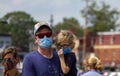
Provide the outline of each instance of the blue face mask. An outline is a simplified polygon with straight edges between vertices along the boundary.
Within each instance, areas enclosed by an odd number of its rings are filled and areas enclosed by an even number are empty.
[[[64,50],[63,48],[63,53],[64,55],[68,53],[71,49],[72,48],[65,48]]]
[[[48,48],[52,45],[53,41],[52,39],[45,36],[43,36],[45,37],[39,40],[40,46],[42,48]]]

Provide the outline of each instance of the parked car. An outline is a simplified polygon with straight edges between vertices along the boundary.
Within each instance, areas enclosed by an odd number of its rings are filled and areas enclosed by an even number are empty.
[[[111,76],[120,76],[120,72],[112,72],[108,75]]]

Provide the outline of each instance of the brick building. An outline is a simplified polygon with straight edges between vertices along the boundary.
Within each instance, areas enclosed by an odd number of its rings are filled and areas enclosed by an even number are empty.
[[[112,66],[116,65],[120,67],[120,32],[98,32],[98,33],[94,38],[94,47],[93,47],[95,55],[100,58],[103,64],[103,66]]]
[[[85,57],[90,55],[90,54],[94,52],[93,45],[94,47],[94,39],[95,35],[93,33],[89,32],[86,33],[86,37],[85,50]],[[82,63],[83,58],[84,60],[83,55],[83,51],[84,37],[82,36],[80,37],[79,38],[80,43],[79,50],[79,55],[80,63]]]

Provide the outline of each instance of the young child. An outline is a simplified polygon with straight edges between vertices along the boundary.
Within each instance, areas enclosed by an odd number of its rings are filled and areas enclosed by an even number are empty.
[[[77,74],[77,70],[76,66],[77,58],[76,60],[75,50],[78,49],[79,43],[78,42],[80,41],[77,41],[77,37],[72,33],[69,31],[65,30],[61,30],[58,34],[56,40],[56,44],[58,48],[58,54],[60,59],[61,65],[62,70],[64,74],[64,76],[76,76]]]

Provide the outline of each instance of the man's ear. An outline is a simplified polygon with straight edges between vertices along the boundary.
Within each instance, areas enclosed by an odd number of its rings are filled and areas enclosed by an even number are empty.
[[[34,38],[35,43],[37,43],[37,37],[35,35]]]

